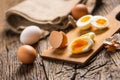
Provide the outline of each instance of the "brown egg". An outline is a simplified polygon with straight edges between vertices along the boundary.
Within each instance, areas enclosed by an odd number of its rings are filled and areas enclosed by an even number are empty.
[[[37,54],[36,50],[31,46],[29,45],[22,45],[24,46],[20,46],[17,52],[18,59],[22,62],[26,64],[29,64],[34,62],[36,58]]]
[[[79,4],[75,5],[72,9],[72,16],[76,19],[78,19],[83,16],[88,14],[88,10],[86,6],[87,5],[82,4]]]
[[[66,47],[67,43],[68,42],[67,37],[65,33],[61,31],[61,32],[56,31],[52,31],[50,35],[49,40],[50,43],[53,48],[62,48]]]

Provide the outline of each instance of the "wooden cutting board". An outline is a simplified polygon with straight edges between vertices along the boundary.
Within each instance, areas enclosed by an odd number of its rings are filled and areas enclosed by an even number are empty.
[[[100,30],[96,30],[92,28],[86,31],[80,31],[80,29],[78,28],[76,28],[67,33],[68,41],[68,46],[70,42],[77,37],[78,37],[83,34],[88,32],[92,32],[91,31],[96,33],[96,36],[94,40],[95,40],[95,44],[92,49],[93,50],[91,50],[88,52],[81,54],[73,55],[73,54],[69,52],[67,47],[63,49],[54,49],[51,47],[47,50],[42,53],[41,56],[43,57],[55,59],[60,60],[67,61],[80,64],[83,65],[89,61],[90,61],[91,58],[100,50],[103,45],[103,41],[107,38],[109,38],[111,36],[120,29],[120,21],[118,20],[117,20],[116,16],[119,17],[120,20],[120,6],[116,7],[113,11],[109,13],[110,14],[106,16],[109,20],[110,21],[110,25],[109,25],[108,29]],[[118,14],[119,12],[119,16]]]

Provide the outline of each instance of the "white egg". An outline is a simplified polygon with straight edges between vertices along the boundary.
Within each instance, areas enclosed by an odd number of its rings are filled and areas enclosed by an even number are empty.
[[[76,22],[77,28],[78,26],[81,30],[85,30],[89,28],[90,28],[92,19],[93,16],[91,15],[86,15],[84,16],[77,20],[79,21]]]
[[[80,37],[75,39],[74,39],[68,47],[68,50],[73,54],[77,54],[86,52],[90,50],[94,44],[93,40],[89,37]]]
[[[34,26],[29,26],[25,28],[22,32],[20,36],[20,41],[24,44],[30,44],[31,45],[37,42],[40,38],[43,32],[38,26],[36,26],[32,25]]]
[[[97,27],[95,28],[102,29],[107,28],[109,25],[109,20],[105,17],[101,16],[97,15],[99,16],[94,16],[91,23],[92,27]]]

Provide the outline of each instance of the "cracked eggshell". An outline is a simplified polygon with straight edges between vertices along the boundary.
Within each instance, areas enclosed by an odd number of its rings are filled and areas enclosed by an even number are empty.
[[[20,36],[20,40],[23,44],[27,44],[31,45],[35,43],[39,40],[42,35],[43,31],[37,26],[29,26],[25,28],[22,32]]]
[[[60,32],[56,31],[52,31],[50,35],[49,40],[50,43],[53,48],[63,48],[67,46],[68,41],[67,37],[65,33],[61,31]]]

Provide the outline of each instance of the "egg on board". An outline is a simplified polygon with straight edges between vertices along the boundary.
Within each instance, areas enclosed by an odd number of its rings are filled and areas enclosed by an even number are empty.
[[[73,54],[78,54],[86,52],[90,50],[94,44],[93,38],[95,37],[95,33],[91,32],[90,32],[88,33],[87,33],[83,35],[82,35],[79,37],[73,40],[68,47],[68,50]]]
[[[37,26],[29,26],[25,28],[22,32],[20,36],[20,40],[23,44],[27,44],[31,45],[35,43],[39,40],[43,33],[43,31]]]
[[[81,37],[77,38],[71,42],[71,43],[68,48],[71,53],[74,54],[78,54],[83,53],[89,51],[92,47],[94,43],[92,39],[89,37]]]
[[[83,35],[80,36],[82,37],[89,37],[93,40],[95,36],[96,36],[94,32],[91,32],[87,33]]]
[[[92,19],[94,17],[91,15],[86,15],[77,20],[76,24],[78,28],[79,27],[81,30],[85,30],[90,28]]]
[[[18,59],[22,62],[26,64],[29,64],[34,62],[36,58],[37,54],[36,50],[31,46],[29,45],[23,45],[21,46],[20,46],[17,52]]]
[[[98,28],[99,29],[103,29],[108,27],[109,25],[109,20],[105,17],[101,16],[97,15],[99,16],[94,16],[91,22],[92,27]]]

